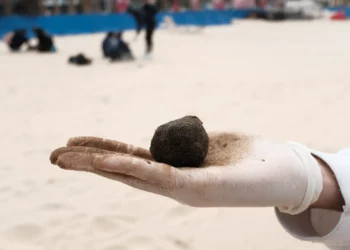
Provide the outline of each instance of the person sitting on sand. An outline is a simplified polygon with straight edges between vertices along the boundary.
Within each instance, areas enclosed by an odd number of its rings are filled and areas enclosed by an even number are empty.
[[[140,190],[163,196],[193,207],[270,207],[285,230],[295,238],[306,241],[321,243],[333,250],[350,250],[350,216],[349,212],[350,196],[350,147],[334,153],[317,151],[295,142],[277,142],[265,137],[250,135],[234,132],[209,132],[209,149],[204,164],[197,168],[177,168],[154,160],[149,150],[128,144],[102,138],[90,137],[76,137],[69,140],[67,146],[53,151],[50,158],[51,162],[66,170],[85,171],[120,182]],[[254,228],[254,221],[250,221],[248,216],[246,221]]]
[[[112,61],[116,61],[133,60],[134,58],[130,49],[127,43],[123,40],[122,36],[122,32],[118,32],[114,33],[115,32],[109,32],[107,35],[106,39],[102,42],[103,53],[105,57],[110,59]]]
[[[35,50],[39,52],[56,52],[56,49],[54,44],[53,39],[49,34],[42,29],[37,27],[33,28],[33,31],[36,36],[38,40],[38,44],[35,46],[31,47],[31,50]]]
[[[12,52],[16,52],[20,51],[23,44],[27,44],[28,48],[30,47],[29,40],[27,36],[26,31],[25,29],[19,29],[5,35],[3,40],[7,43],[9,47]]]
[[[106,36],[102,42],[102,49],[103,57],[107,58],[108,57],[108,53],[109,39],[114,36],[115,33],[113,32],[108,32]]]

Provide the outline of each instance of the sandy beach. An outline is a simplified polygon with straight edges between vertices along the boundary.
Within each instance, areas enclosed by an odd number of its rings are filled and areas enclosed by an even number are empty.
[[[154,60],[120,64],[111,64],[101,58],[100,43],[105,34],[64,37],[55,37],[59,53],[52,55],[39,55],[31,53],[10,54],[4,44],[0,45],[1,74],[0,95],[0,134],[1,138],[0,189],[0,250],[233,250],[273,249],[284,250],[309,250],[324,249],[323,246],[299,241],[284,232],[274,216],[273,209],[217,208],[198,209],[185,206],[163,197],[152,195],[88,173],[64,171],[50,164],[49,157],[52,150],[65,144],[70,137],[88,135],[110,138],[148,148],[155,128],[161,124],[188,114],[200,116],[207,130],[234,130],[267,136],[280,141],[298,141],[316,149],[334,152],[349,145],[350,135],[346,132],[350,125],[348,110],[350,101],[347,95],[350,91],[349,77],[350,53],[348,40],[350,33],[348,22],[315,21],[311,22],[267,23],[256,21],[237,21],[231,26],[207,28],[196,34],[159,30],[155,37]],[[66,64],[69,55],[82,52],[95,60],[91,67],[79,68]],[[144,36],[131,45],[138,58],[144,54]],[[126,39],[130,41],[134,33],[126,33]]]

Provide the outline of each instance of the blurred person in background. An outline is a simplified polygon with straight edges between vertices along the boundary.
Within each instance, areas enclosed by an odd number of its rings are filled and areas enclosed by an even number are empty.
[[[146,0],[146,1],[140,9],[137,9],[131,6],[128,7],[127,12],[133,16],[135,20],[137,25],[136,36],[137,37],[141,31],[141,30],[145,25],[146,32],[145,36],[146,44],[146,51],[145,58],[150,58],[151,53],[153,50],[153,38],[154,32],[156,28],[156,16],[158,12],[158,7],[154,0]]]
[[[106,36],[102,42],[102,49],[103,57],[107,58],[108,56],[108,48],[110,39],[113,37],[114,33],[112,32],[108,32]]]
[[[28,48],[27,46],[28,50],[30,47],[29,40],[27,36],[26,31],[25,29],[19,29],[12,32],[6,34],[3,39],[5,43],[7,43],[9,47],[12,52],[17,52],[21,50],[23,44],[27,44]]]
[[[103,41],[102,43],[102,47],[103,57],[108,58],[112,61],[120,61],[133,60],[134,58],[130,49],[128,45],[123,39],[122,34],[124,33],[120,32],[108,32],[106,37]]]
[[[38,44],[37,45],[30,48],[31,50],[35,50],[39,52],[56,52],[56,48],[54,44],[53,39],[49,34],[42,29],[38,27],[32,28],[35,35],[38,40]]]

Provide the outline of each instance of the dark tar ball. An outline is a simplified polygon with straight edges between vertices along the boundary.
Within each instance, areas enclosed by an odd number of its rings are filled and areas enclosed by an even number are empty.
[[[204,129],[202,121],[197,116],[186,116],[180,119],[174,120],[162,125],[157,128],[151,142],[150,152],[156,161],[168,164],[175,167],[198,167],[203,163],[208,151],[209,141],[208,135]]]

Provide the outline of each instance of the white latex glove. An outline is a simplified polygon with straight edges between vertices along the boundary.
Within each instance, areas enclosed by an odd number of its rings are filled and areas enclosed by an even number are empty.
[[[165,164],[155,162],[148,150],[119,142],[95,137],[76,137],[69,140],[67,147],[56,149],[51,155],[50,159],[52,163],[57,165],[64,169],[90,172],[121,182],[138,189],[165,196],[187,205],[198,207],[278,207],[283,213],[296,214],[305,210],[318,199],[322,188],[322,178],[321,171],[316,161],[307,149],[302,146],[290,143],[284,144],[274,142],[265,138],[249,136],[236,133],[218,132],[209,134],[209,151],[202,168],[175,168]]]

